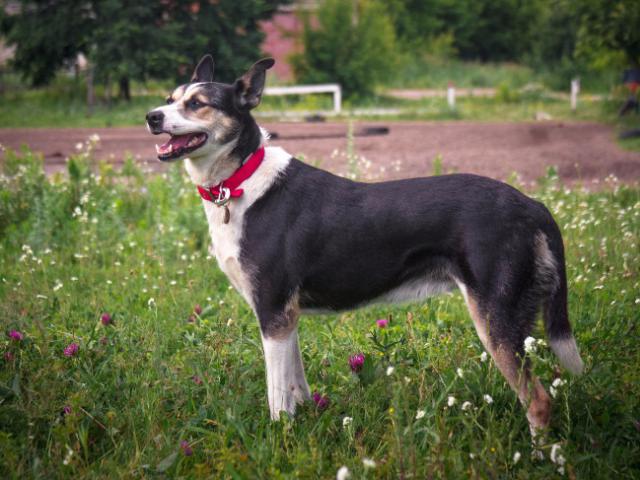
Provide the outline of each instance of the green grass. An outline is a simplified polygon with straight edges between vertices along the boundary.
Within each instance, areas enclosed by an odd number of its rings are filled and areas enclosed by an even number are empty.
[[[333,478],[343,464],[358,478],[498,478],[547,479],[556,475],[557,466],[548,460],[552,444],[560,444],[568,478],[637,478],[640,473],[640,352],[638,348],[640,191],[609,179],[601,192],[561,188],[551,172],[533,194],[551,208],[565,235],[570,289],[570,314],[588,371],[576,379],[557,369],[557,361],[544,346],[531,356],[536,370],[547,387],[557,374],[567,381],[553,401],[554,411],[543,461],[532,462],[525,413],[492,362],[479,360],[483,351],[459,294],[445,295],[419,304],[377,307],[338,315],[303,318],[299,334],[310,388],[331,398],[324,412],[305,404],[293,420],[270,421],[266,401],[265,376],[257,323],[247,305],[231,287],[207,253],[207,226],[198,195],[178,166],[163,176],[147,176],[128,163],[120,173],[83,155],[70,159],[68,177],[45,178],[39,158],[27,152],[7,155],[0,193],[0,359],[0,477],[5,478]],[[351,375],[347,359],[356,352],[364,352],[371,372],[366,379]],[[389,329],[376,330],[376,318],[392,318]],[[99,320],[103,311],[112,314],[114,323],[105,327]],[[80,346],[71,358],[62,353],[71,342]],[[13,329],[24,333],[20,342],[5,335]],[[188,441],[194,453],[187,457],[179,444]],[[365,470],[364,458],[374,459],[376,468]],[[196,303],[204,309],[190,322]],[[351,426],[343,427],[345,416],[354,418]],[[464,412],[460,406],[468,400],[473,407]],[[490,405],[482,399],[486,393],[494,399]]]
[[[626,95],[622,88],[617,88],[613,99],[594,101],[584,94],[580,98],[577,112],[571,112],[568,99],[553,98],[551,93],[528,67],[514,64],[483,64],[471,62],[441,62],[435,64],[422,62],[408,64],[406,73],[398,76],[407,82],[393,83],[380,89],[380,94],[365,98],[346,100],[344,104],[345,115],[337,119],[347,119],[353,109],[401,109],[398,115],[381,117],[386,119],[496,121],[532,121],[538,112],[545,112],[556,120],[594,120],[621,126],[626,124],[618,119],[616,113]],[[104,88],[98,87],[96,91],[96,103],[90,115],[85,102],[86,92],[82,81],[61,76],[49,87],[38,89],[27,89],[8,74],[6,84],[0,96],[0,128],[21,127],[97,127],[138,126],[143,124],[145,115],[150,109],[162,104],[172,85],[166,82],[133,83],[133,100],[129,102],[118,100],[106,102]],[[448,108],[445,97],[424,99],[415,101],[392,98],[384,94],[386,87],[423,87],[445,89],[447,82],[446,78],[452,79],[458,87],[487,86],[497,88],[496,98],[458,97],[455,111]],[[331,94],[299,96],[264,97],[259,112],[275,119],[282,111],[329,111],[333,108]],[[638,115],[632,115],[625,122],[639,124]],[[636,149],[635,142],[627,142],[631,148]]]

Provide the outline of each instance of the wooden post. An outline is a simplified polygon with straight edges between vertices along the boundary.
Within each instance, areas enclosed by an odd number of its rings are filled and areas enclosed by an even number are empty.
[[[577,103],[578,95],[580,91],[580,82],[579,78],[578,78],[571,80],[571,91],[570,98],[571,110],[575,112],[577,108]]]
[[[447,95],[447,99],[448,105],[451,110],[455,110],[455,106],[456,96],[455,88],[452,82],[448,83]]]

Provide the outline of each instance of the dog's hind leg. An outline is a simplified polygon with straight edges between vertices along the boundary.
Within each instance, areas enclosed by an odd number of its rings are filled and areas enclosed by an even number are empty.
[[[478,296],[469,291],[462,285],[460,285],[477,332],[485,348],[491,355],[496,365],[518,397],[521,403],[527,410],[527,416],[532,437],[535,444],[537,435],[549,425],[551,413],[551,400],[538,378],[532,374],[529,364],[524,358],[524,340],[528,334],[535,318],[536,308],[534,302],[526,298],[519,303],[519,310],[498,307],[488,308],[480,300]]]
[[[303,364],[299,348],[297,327],[298,319],[297,306],[290,303],[281,311],[276,313],[262,312],[259,316],[266,367],[268,397],[271,419],[278,420],[282,411],[293,416],[297,404],[302,403],[310,398],[310,391],[305,377]]]

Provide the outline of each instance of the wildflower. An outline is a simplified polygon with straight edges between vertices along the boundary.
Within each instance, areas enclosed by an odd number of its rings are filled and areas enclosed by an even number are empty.
[[[457,368],[456,373],[458,377],[462,379],[464,376],[464,372],[462,368]]]
[[[183,453],[185,456],[189,456],[193,455],[193,451],[189,444],[186,440],[184,440],[180,442],[180,449],[181,447]]]
[[[565,457],[560,453],[561,449],[561,445],[556,443],[552,447],[550,454],[550,458],[552,462],[558,466],[557,470],[560,475],[564,475],[564,465],[566,461]]]
[[[188,323],[195,323],[196,319],[195,315],[191,314],[193,315],[189,315],[188,320],[187,318]]]
[[[72,412],[71,406],[67,405],[65,407],[64,405],[62,412],[63,416],[65,416],[71,414]]]
[[[329,404],[329,398],[328,396],[324,396],[317,392],[314,392],[312,396],[314,402],[319,410],[323,410],[327,408]]]
[[[201,315],[202,311],[201,305],[197,304],[194,307],[193,311],[197,316]]]
[[[22,333],[16,330],[11,330],[8,335],[10,338],[16,341],[22,341],[24,337]]]
[[[4,354],[4,357],[5,361],[10,362],[14,360],[14,356],[12,352],[8,351],[7,350]]]
[[[365,359],[365,357],[363,353],[360,353],[350,356],[349,360],[349,364],[352,371],[352,372],[357,373],[361,371],[363,367]]]
[[[493,399],[490,395],[486,394],[482,396],[484,400],[487,404],[491,404],[493,403]]]
[[[416,420],[422,419],[426,414],[426,411],[424,410],[418,410],[415,417]]]
[[[524,341],[524,346],[525,352],[529,353],[533,353],[536,352],[536,340],[534,337],[528,336]]]
[[[347,480],[351,475],[349,469],[345,466],[341,466],[338,470],[336,476],[336,480]]]
[[[112,318],[110,314],[106,312],[102,314],[100,318],[103,325],[106,326],[110,325],[112,322]]]
[[[152,296],[148,301],[148,307],[150,308],[154,308],[156,307],[156,303],[154,298]]]
[[[368,468],[372,469],[376,467],[376,465],[375,461],[369,458],[364,458],[363,460],[363,464],[365,468],[370,469]]]
[[[387,376],[391,376],[394,373],[395,367],[392,366],[388,366],[386,370],[386,374]]]
[[[549,389],[550,393],[553,398],[556,398],[559,388],[565,385],[566,381],[560,378],[556,378],[552,383],[552,384]]]
[[[67,452],[63,461],[63,465],[65,465],[65,466],[69,464],[74,453],[72,449],[71,448],[67,446]]]
[[[482,362],[486,362],[488,358],[488,355],[486,351],[483,351],[480,357],[480,361]]]
[[[343,427],[345,427],[345,428],[352,424],[354,418],[346,416],[343,419]]]
[[[65,357],[71,357],[75,355],[78,351],[80,346],[76,343],[72,343],[65,347],[65,348],[63,352]]]
[[[389,322],[388,319],[382,318],[384,319],[380,319],[376,320],[376,325],[380,328],[385,328],[387,327]]]
[[[518,463],[521,458],[521,453],[518,451],[516,451],[513,456],[513,463],[514,465]]]
[[[453,396],[448,396],[447,403],[448,407],[452,407],[454,406],[456,402],[456,398]]]
[[[464,411],[467,411],[471,409],[472,407],[472,403],[468,401],[466,401],[461,405],[461,409]]]
[[[202,385],[203,381],[202,380],[198,375],[194,375],[192,378],[193,382],[197,385]]]
[[[52,287],[53,291],[56,291],[62,288],[63,287],[63,283],[58,280],[57,280],[55,285]]]

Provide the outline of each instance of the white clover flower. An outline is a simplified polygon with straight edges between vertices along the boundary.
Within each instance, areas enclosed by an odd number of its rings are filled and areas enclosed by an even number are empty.
[[[447,401],[448,408],[449,407],[453,407],[456,403],[456,398],[453,396],[448,396]]]
[[[386,374],[387,376],[391,376],[394,372],[395,368],[392,366],[388,366],[386,370]]]
[[[558,377],[552,382],[552,386],[556,387],[557,388],[565,385],[566,384],[566,380],[561,379],[563,378]]]
[[[376,462],[373,460],[369,458],[363,458],[363,463],[364,467],[368,469],[372,469],[376,467]]]
[[[228,326],[226,327],[230,327],[233,323],[233,319],[231,318],[230,317],[227,321],[226,325]]]
[[[557,443],[552,446],[550,454],[550,460],[561,467],[565,464],[566,460],[562,454],[561,453],[561,448],[560,444]]]
[[[493,403],[493,399],[490,395],[486,394],[484,394],[483,397],[484,401],[488,404],[492,404]]]
[[[343,419],[343,427],[345,427],[345,428],[352,424],[353,420],[353,418],[348,416],[345,416]]]
[[[467,411],[471,409],[472,407],[472,403],[468,401],[466,401],[462,403],[461,408],[463,411]]]
[[[536,340],[534,337],[528,336],[524,341],[524,348],[527,353],[535,353],[536,351]]]
[[[147,303],[149,308],[153,308],[156,307],[156,302],[154,298],[152,297],[150,297]]]
[[[73,276],[69,279],[74,282],[78,281],[78,277]]]
[[[513,456],[513,463],[514,465],[518,463],[521,458],[521,453],[518,451],[516,451]]]
[[[464,372],[462,368],[457,368],[456,373],[458,377],[462,379],[464,376]]]
[[[486,351],[483,351],[480,357],[480,361],[482,362],[486,362],[488,358],[488,355]]]
[[[422,419],[426,414],[426,411],[424,410],[418,410],[415,417],[416,420]]]
[[[341,466],[338,470],[336,476],[336,480],[347,480],[351,475],[349,469],[345,466]]]
[[[52,287],[53,291],[57,291],[63,287],[63,283],[59,280],[56,280],[56,284]]]

